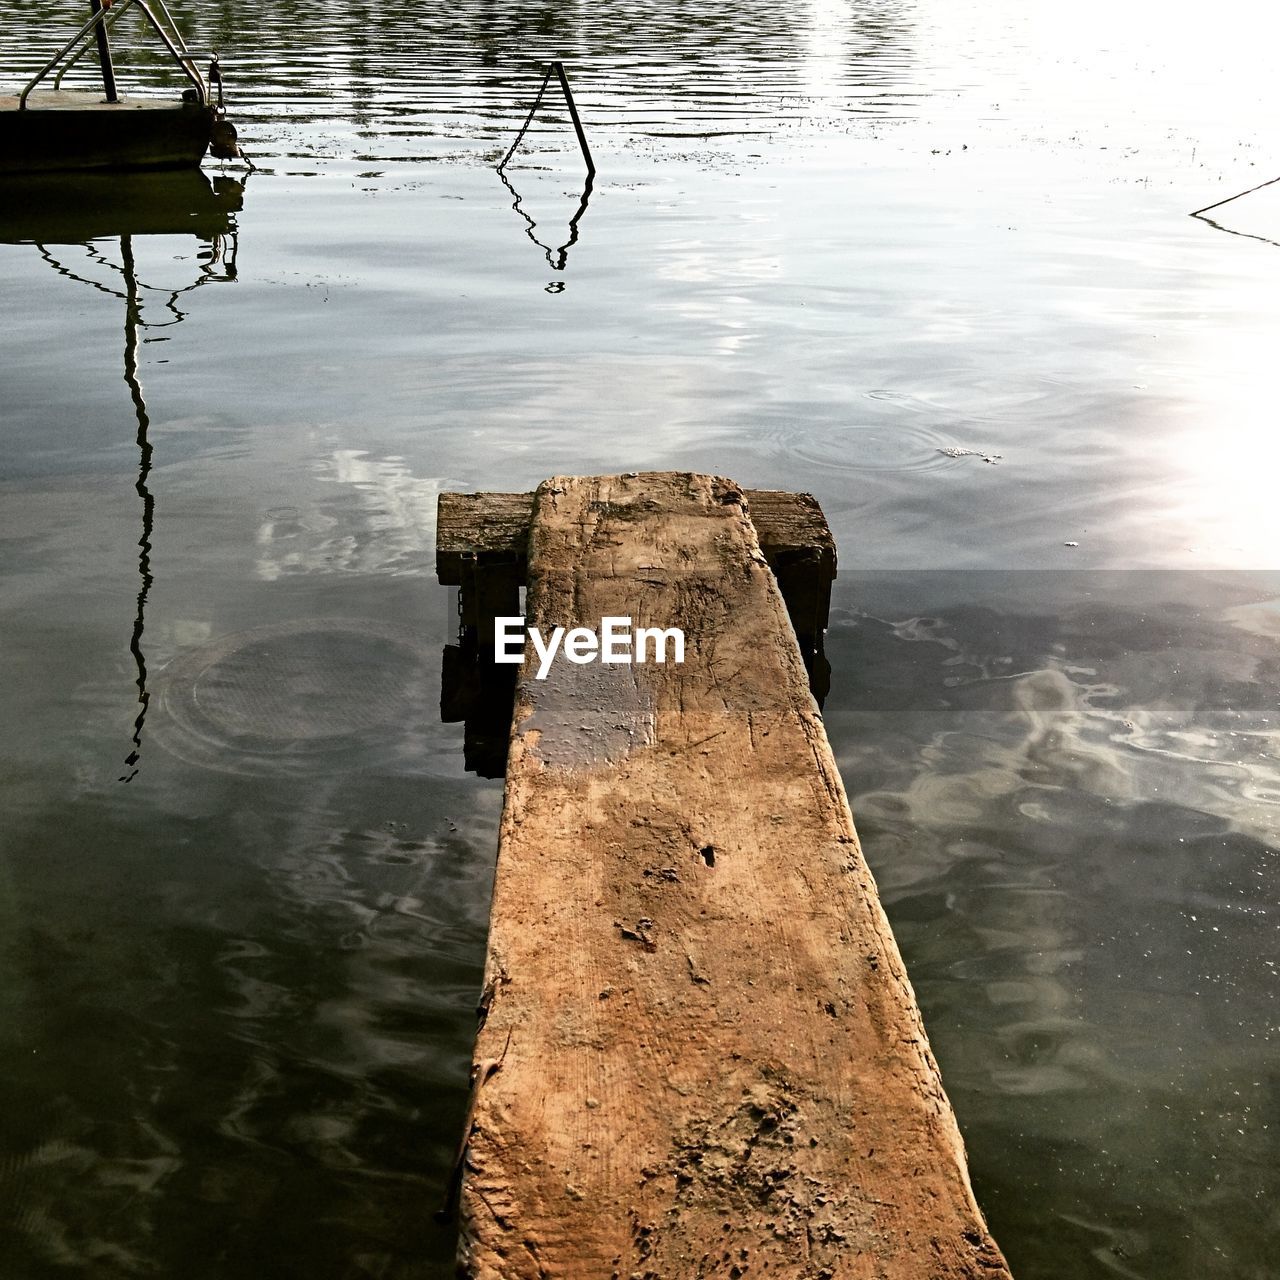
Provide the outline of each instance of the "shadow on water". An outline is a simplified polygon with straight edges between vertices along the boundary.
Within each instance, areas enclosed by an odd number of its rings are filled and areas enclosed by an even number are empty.
[[[375,792],[349,777],[301,783],[241,776],[227,780],[216,821],[195,805],[142,828],[130,820],[119,789],[28,816],[15,825],[14,890],[18,927],[1,941],[9,976],[0,991],[8,1006],[0,1037],[8,1121],[0,1145],[0,1271],[7,1277],[164,1275],[220,1280],[225,1277],[443,1276],[451,1273],[454,1233],[434,1223],[462,1116],[487,902],[492,830],[437,798],[415,778],[384,778]],[[369,1269],[348,1267],[346,1250],[360,1250]],[[205,780],[185,774],[197,794]]]
[[[209,283],[234,281],[237,277],[238,225],[235,216],[243,206],[244,182],[220,174],[211,181],[201,170],[168,173],[121,175],[40,175],[6,180],[1,188],[0,243],[30,244],[58,275],[118,299],[124,304],[123,378],[129,390],[137,425],[138,469],[135,489],[141,503],[142,521],[138,561],[139,587],[129,648],[137,674],[138,708],[121,782],[130,783],[137,776],[150,694],[143,641],[146,605],[154,579],[151,562],[156,505],[149,483],[155,451],[150,439],[150,419],[139,374],[139,352],[147,331],[175,326],[188,317],[178,299]],[[176,288],[154,288],[139,277],[135,239],[148,236],[191,234],[205,246],[196,280]],[[66,249],[81,250],[89,265],[76,268],[68,265]],[[119,263],[108,258],[100,246],[104,240],[118,240]],[[105,273],[109,283],[84,273],[94,268]],[[151,320],[146,307],[154,301],[161,311]]]

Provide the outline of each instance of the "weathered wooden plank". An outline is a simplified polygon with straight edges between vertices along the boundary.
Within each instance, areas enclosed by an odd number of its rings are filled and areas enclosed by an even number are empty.
[[[826,570],[828,578],[834,578],[836,573],[836,547],[824,515],[816,499],[809,493],[749,489],[743,491],[749,514],[756,529],[761,548],[773,567],[776,561],[801,556],[820,562]]]
[[[739,490],[725,479],[666,473],[549,481],[537,491],[529,567],[528,622],[546,630],[626,615],[639,625],[683,628],[687,643],[685,664],[606,666],[556,662],[543,682],[525,665],[518,684],[490,933],[485,997],[461,1199],[460,1272],[473,1278],[574,1277],[617,1280],[754,1275],[939,1280],[1009,1275],[970,1192],[963,1148],[899,953],[881,909],[792,632]]]
[[[444,492],[439,495],[437,505],[436,554],[436,578],[442,585],[459,586],[475,568],[496,564],[511,564],[517,567],[519,581],[523,585],[526,569],[529,532],[534,497],[533,493],[468,493]]]
[[[493,492],[471,493],[444,492],[439,495],[437,513],[437,578],[443,585],[459,585],[468,571],[494,563],[517,563],[523,583],[534,494]],[[760,545],[776,573],[780,565],[802,561],[820,567],[828,582],[836,576],[836,548],[818,501],[810,494],[760,490],[744,490]]]
[[[762,550],[777,581],[798,640],[807,658],[822,647],[822,638],[828,624],[831,587],[837,571],[836,547],[821,507],[811,494],[747,489],[745,502]]]

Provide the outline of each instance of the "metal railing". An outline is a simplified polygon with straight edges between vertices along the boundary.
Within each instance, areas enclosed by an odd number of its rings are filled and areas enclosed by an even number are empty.
[[[89,40],[100,28],[106,32],[132,6],[140,10],[187,78],[195,87],[199,105],[208,104],[208,89],[196,63],[195,57],[188,49],[170,13],[164,0],[155,0],[164,20],[159,19],[145,0],[118,0],[113,5],[99,9],[35,76],[22,91],[19,98],[19,110],[27,110],[27,100],[34,88],[65,61],[54,80],[54,88],[58,89],[65,74],[90,46]]]

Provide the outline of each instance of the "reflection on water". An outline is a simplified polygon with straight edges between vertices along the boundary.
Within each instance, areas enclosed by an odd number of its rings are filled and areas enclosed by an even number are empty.
[[[409,141],[432,136],[470,136],[473,120],[491,137],[506,137],[525,108],[530,68],[561,57],[593,82],[590,93],[574,78],[587,129],[622,123],[642,134],[697,136],[762,131],[779,118],[802,116],[817,93],[830,97],[830,109],[891,112],[913,96],[901,86],[911,62],[911,4],[887,0],[856,14],[843,5],[800,6],[770,0],[753,6],[750,15],[712,5],[628,5],[609,2],[575,10],[541,0],[516,6],[483,0],[407,9],[358,3],[326,16],[324,38],[300,49],[297,34],[314,23],[314,12],[291,2],[247,9],[231,0],[192,17],[222,51],[229,83],[237,87],[237,118],[246,112],[313,121],[344,117],[357,122],[366,159],[419,154]],[[671,118],[674,100],[697,124]],[[291,130],[290,141],[303,154],[309,143]],[[395,122],[390,131],[370,126],[388,116]],[[243,85],[252,83],[252,104]]]
[[[240,133],[261,169],[246,190],[224,173],[6,184],[0,193],[1,683],[7,730],[0,776],[0,1256],[13,1276],[447,1276],[453,1242],[435,1227],[463,1112],[500,790],[463,772],[501,741],[501,726],[459,693],[438,724],[439,648],[458,628],[432,578],[435,500],[441,489],[527,490],[548,475],[681,466],[818,495],[841,548],[826,721],[968,1143],[975,1183],[1018,1277],[1262,1280],[1274,1251],[1280,1109],[1275,1050],[1279,585],[1260,574],[1112,575],[1100,566],[1270,568],[1278,538],[1271,364],[1280,290],[1280,186],[1215,212],[1228,236],[1185,215],[1270,174],[1278,87],[1249,5],[1059,9],[911,0],[591,5],[252,6],[221,0],[192,15],[192,47],[219,48]],[[541,107],[501,185],[493,180],[546,61],[564,58],[598,173],[589,185],[564,105]],[[0,83],[16,83],[48,20],[81,17],[75,0],[10,13]],[[143,86],[169,71],[122,46],[116,57]],[[130,787],[116,785],[129,725],[144,751]],[[1058,572],[974,576],[1017,564]]]
[[[556,271],[565,271],[568,251],[577,241],[580,222],[587,209],[595,172],[595,168],[562,64],[554,61],[548,68],[526,119],[495,171],[514,199],[513,208],[527,224],[526,233],[532,242],[544,251],[549,266]],[[522,205],[522,199],[506,170],[537,114],[554,73],[570,114],[586,168],[586,172],[577,210],[570,219],[568,239],[556,250],[538,238],[536,222]],[[562,290],[564,283],[558,282],[547,287],[550,292]]]
[[[563,272],[567,264],[568,251],[577,243],[580,222],[587,209],[594,179],[589,174],[585,177],[577,208],[569,220],[568,227],[568,238],[556,248],[546,243],[537,236],[537,223],[522,206],[522,199],[514,184],[512,176],[506,169],[500,167],[497,171],[499,177],[514,199],[512,207],[526,223],[526,233],[531,241],[543,251],[549,266],[555,271]]]
[[[136,775],[142,747],[142,738],[149,698],[145,657],[142,647],[146,602],[153,580],[150,563],[154,522],[154,496],[146,483],[151,472],[153,448],[148,438],[150,424],[138,374],[139,327],[142,323],[140,296],[131,235],[121,235],[120,250],[126,289],[124,376],[129,388],[138,425],[137,440],[140,456],[138,479],[135,486],[142,503],[142,532],[139,541],[139,567],[140,587],[137,597],[137,612],[130,640],[130,649],[136,664],[139,708],[132,736],[133,748],[125,759],[132,772],[121,777],[121,782],[131,782]]]
[[[0,243],[81,245],[122,234],[137,236],[193,235],[218,250],[219,259],[225,245],[234,260],[236,215],[243,207],[245,182],[224,174],[209,175],[197,169],[181,171],[131,174],[126,181],[117,174],[94,173],[73,175],[58,173],[6,176],[3,180],[4,201],[0,205]],[[197,284],[179,287],[169,305],[181,294]]]
[[[340,449],[314,460],[313,473],[326,488],[305,510],[292,506],[270,508],[258,527],[256,573],[266,582],[290,575],[347,573],[354,574],[425,574],[429,567],[424,563],[423,548],[434,547],[437,498],[444,486],[441,478],[413,476],[401,457],[371,458],[364,451]]]
[[[1271,237],[1232,228],[1203,213],[1193,215],[1214,228],[1230,235],[1256,240],[1262,243],[1276,247],[1280,247],[1280,240]]]
[[[386,780],[374,791],[344,782],[284,788],[241,778],[232,792],[203,787],[197,800],[143,831],[117,806],[87,800],[56,813],[33,813],[14,835],[40,849],[41,864],[16,858],[20,914],[5,925],[11,973],[24,995],[4,1033],[5,1123],[5,1267],[10,1276],[45,1275],[60,1266],[96,1276],[148,1272],[197,1276],[349,1274],[352,1256],[400,1274],[446,1273],[451,1244],[430,1221],[430,1186],[448,1158],[449,1121],[460,1122],[484,924],[494,813],[442,815],[418,786]]]
[[[949,1091],[966,1124],[977,1189],[999,1239],[1012,1242],[1021,1274],[1249,1275],[1274,1233],[1277,1137],[1275,902],[1280,871],[1280,654],[1274,642],[1276,575],[1010,574],[855,576],[841,584],[848,611],[828,636],[835,670],[858,669],[827,718],[862,836],[919,996]]]
[[[124,374],[137,424],[138,470],[135,488],[141,504],[136,611],[128,646],[135,665],[138,707],[121,782],[130,783],[137,777],[150,698],[146,658],[143,648],[146,605],[154,580],[151,561],[156,499],[148,484],[155,450],[149,438],[150,420],[139,375],[139,350],[148,330],[169,328],[187,317],[177,300],[211,281],[235,279],[238,233],[234,213],[242,207],[244,184],[222,175],[211,182],[199,171],[134,175],[124,182],[116,175],[40,175],[6,181],[4,212],[0,214],[0,242],[31,243],[44,261],[61,276],[120,300],[124,305]],[[139,278],[134,249],[134,235],[170,235],[192,233],[204,247],[197,279],[186,285],[156,291]],[[88,263],[78,272],[51,249],[54,242],[76,246]],[[148,300],[158,294],[167,317],[156,321],[144,312],[144,293]],[[98,243],[106,236],[118,237],[119,264],[109,260]],[[98,277],[81,273],[99,267]]]

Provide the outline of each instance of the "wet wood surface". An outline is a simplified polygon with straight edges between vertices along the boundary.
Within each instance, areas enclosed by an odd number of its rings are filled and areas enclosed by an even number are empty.
[[[462,1166],[460,1273],[473,1277],[659,1278],[768,1276],[927,1280],[1008,1276],[971,1193],[962,1145],[897,947],[882,911],[782,601],[738,487],[712,477],[659,473],[632,477],[556,478],[537,490],[528,555],[528,622],[545,630],[625,615],[638,625],[683,628],[688,646],[683,665],[555,664],[544,682],[526,665],[518,682],[474,1081]]]

